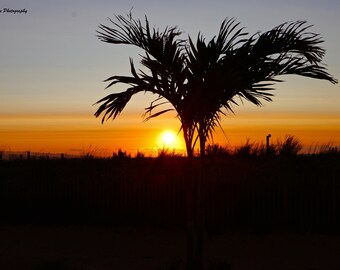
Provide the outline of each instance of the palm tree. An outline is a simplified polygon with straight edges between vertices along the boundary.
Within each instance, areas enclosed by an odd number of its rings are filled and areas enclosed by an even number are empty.
[[[110,118],[115,119],[122,111],[133,95],[142,92],[148,92],[159,96],[146,108],[145,121],[175,109],[180,120],[188,156],[193,156],[193,151],[198,139],[200,144],[200,154],[204,157],[206,141],[213,138],[213,133],[216,127],[221,127],[220,122],[221,117],[229,112],[233,112],[233,105],[238,105],[238,101],[246,100],[258,106],[262,106],[262,100],[270,102],[274,84],[281,81],[278,76],[291,74],[326,80],[336,84],[337,80],[327,73],[325,66],[321,62],[326,51],[319,46],[323,41],[318,34],[309,32],[305,21],[300,21],[282,24],[265,33],[257,33],[249,37],[234,19],[224,21],[217,36],[207,43],[200,33],[195,44],[189,36],[187,41],[179,39],[181,32],[175,27],[168,27],[162,32],[150,27],[146,16],[144,25],[140,20],[133,19],[130,12],[127,17],[116,16],[116,21],[110,20],[114,28],[103,25],[99,27],[98,38],[106,43],[133,45],[143,49],[145,53],[140,63],[148,70],[137,73],[131,58],[130,63],[132,76],[113,76],[104,81],[110,82],[107,88],[119,83],[128,84],[129,88],[124,92],[111,94],[98,101],[96,104],[101,104],[95,114],[96,118],[103,113],[102,122]],[[166,104],[170,104],[172,107],[153,112]]]
[[[176,110],[177,116],[181,122],[181,127],[186,145],[187,153],[189,157],[193,156],[193,147],[192,143],[194,134],[194,128],[193,119],[190,115],[191,113],[186,109],[184,96],[187,91],[186,83],[187,74],[186,63],[184,42],[177,37],[182,33],[175,27],[167,28],[162,32],[155,28],[151,29],[147,17],[145,17],[145,25],[139,20],[133,19],[130,12],[127,17],[119,16],[115,17],[116,21],[110,20],[114,27],[112,28],[101,24],[97,32],[100,40],[108,43],[132,45],[136,46],[144,50],[145,54],[142,58],[141,63],[149,72],[141,71],[137,72],[134,66],[132,59],[130,59],[131,72],[132,76],[113,76],[105,80],[105,82],[110,82],[107,88],[119,83],[126,84],[130,86],[126,91],[119,93],[114,93],[107,96],[97,102],[96,104],[101,104],[95,114],[96,118],[103,113],[102,122],[110,118],[115,119],[122,111],[133,95],[142,92],[149,92],[158,96],[146,109],[145,116],[145,121],[163,114],[172,110]],[[166,104],[170,104],[173,108],[168,108],[155,112],[153,111]]]
[[[306,21],[300,21],[282,24],[265,33],[257,33],[249,38],[245,38],[246,34],[234,20],[230,19],[223,22],[217,36],[207,44],[201,34],[197,37],[196,46],[189,37],[190,46],[187,50],[188,84],[191,91],[187,98],[193,109],[196,113],[194,122],[200,142],[200,154],[204,157],[206,140],[212,138],[215,127],[220,126],[220,118],[228,111],[233,112],[233,105],[237,105],[237,98],[246,100],[258,106],[262,106],[261,100],[270,101],[272,94],[268,91],[273,89],[274,84],[281,81],[276,76],[291,74],[326,80],[337,84],[337,80],[327,73],[325,66],[320,63],[326,51],[319,46],[323,41],[318,34],[307,32],[310,26],[306,26]]]

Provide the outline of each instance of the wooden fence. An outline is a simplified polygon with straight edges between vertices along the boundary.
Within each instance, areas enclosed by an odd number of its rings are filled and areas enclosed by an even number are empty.
[[[288,228],[305,230],[334,229],[340,228],[340,185],[338,160],[327,163],[318,164],[317,160],[274,161],[251,160],[243,161],[237,160],[215,161],[189,161],[181,159],[164,160],[150,159],[140,160],[66,160],[8,161],[0,163],[1,174],[0,187],[0,208],[3,222],[82,222],[127,223],[149,222],[169,226],[185,227],[193,209],[198,207],[200,218],[208,228],[215,229],[230,227],[246,227],[259,229],[280,228]]]

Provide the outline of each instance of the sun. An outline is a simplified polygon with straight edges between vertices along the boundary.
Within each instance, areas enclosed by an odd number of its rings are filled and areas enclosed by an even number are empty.
[[[177,136],[176,133],[170,130],[167,130],[161,133],[160,138],[159,142],[161,147],[166,148],[176,148],[177,144],[178,144],[177,140]]]

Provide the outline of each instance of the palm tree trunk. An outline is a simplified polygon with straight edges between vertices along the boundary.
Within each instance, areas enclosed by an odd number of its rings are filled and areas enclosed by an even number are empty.
[[[203,126],[201,122],[199,126],[199,130],[198,134],[199,132],[200,148],[200,156],[201,158],[205,156],[205,151],[206,139],[206,135],[204,131],[204,124]]]
[[[193,136],[190,136],[188,127],[187,126],[187,125],[182,123],[183,133],[185,143],[186,147],[187,155],[189,158],[192,158],[193,156],[192,137]]]
[[[200,136],[200,156],[201,158],[205,156],[205,145],[206,143],[205,136]]]

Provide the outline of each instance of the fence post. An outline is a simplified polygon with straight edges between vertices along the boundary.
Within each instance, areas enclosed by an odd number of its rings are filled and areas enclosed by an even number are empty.
[[[266,154],[268,155],[270,151],[269,149],[270,145],[270,142],[271,134],[268,134],[266,137]]]

